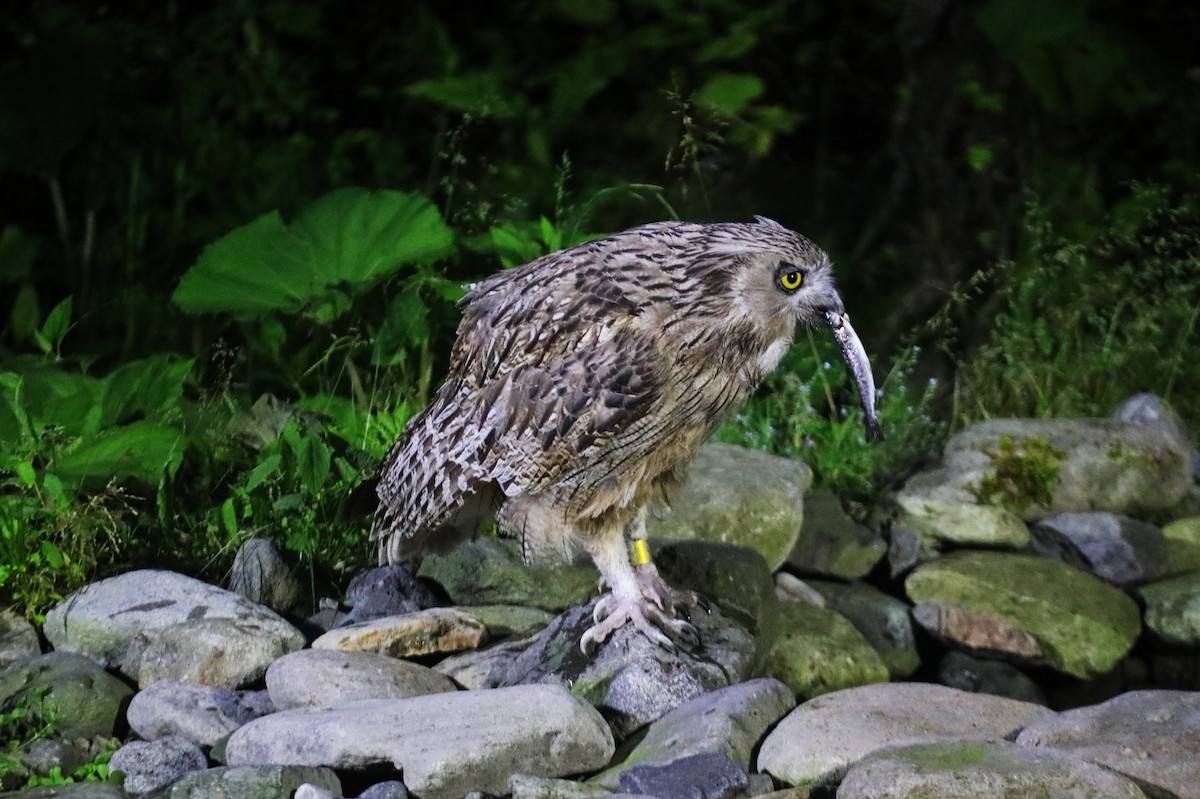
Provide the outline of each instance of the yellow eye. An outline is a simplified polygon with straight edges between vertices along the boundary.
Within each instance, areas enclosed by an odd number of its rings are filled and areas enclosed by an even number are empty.
[[[800,287],[803,281],[803,276],[801,272],[795,269],[787,271],[782,271],[778,274],[777,279],[779,286],[786,291],[795,291]]]

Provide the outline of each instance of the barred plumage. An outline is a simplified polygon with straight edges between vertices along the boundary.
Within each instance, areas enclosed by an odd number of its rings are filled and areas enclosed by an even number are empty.
[[[583,643],[599,642],[627,620],[658,640],[691,638],[691,627],[675,616],[673,605],[683,598],[664,585],[651,564],[634,569],[627,560],[625,537],[645,538],[645,507],[670,489],[697,448],[777,364],[791,342],[796,324],[845,318],[827,256],[806,238],[760,217],[756,223],[698,224],[667,222],[646,225],[558,252],[472,285],[459,305],[463,312],[447,378],[427,408],[412,419],[380,468],[372,537],[379,540],[381,561],[396,561],[431,550],[446,550],[497,520],[503,534],[520,537],[528,558],[586,549],[614,593],[597,609],[600,619]]]

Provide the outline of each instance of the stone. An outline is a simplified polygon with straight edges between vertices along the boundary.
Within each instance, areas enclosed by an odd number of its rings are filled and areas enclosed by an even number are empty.
[[[890,748],[875,752],[852,766],[837,790],[838,799],[896,799],[919,796],[923,799],[1048,799],[1145,799],[1144,794],[1132,781],[1085,761],[1060,752],[1031,750],[1006,742],[950,741]]]
[[[131,741],[114,752],[109,762],[109,770],[123,773],[123,786],[126,792],[135,795],[142,795],[175,782],[185,774],[206,768],[208,764],[205,755],[194,743],[178,737],[167,737],[152,741]]]
[[[440,606],[444,604],[427,584],[413,575],[407,568],[398,564],[389,564],[367,570],[355,576],[347,587],[345,603],[351,608],[341,624],[358,623],[380,618],[405,614]]]
[[[461,653],[444,658],[434,665],[434,670],[450,679],[460,688],[474,690],[488,687],[488,678],[493,672],[500,673],[507,669],[514,660],[532,644],[533,636],[523,638],[505,640],[478,650]]]
[[[880,656],[848,620],[831,610],[796,601],[779,601],[778,606],[778,632],[764,658],[761,673],[785,683],[795,694],[806,698],[849,687],[888,681],[888,670]]]
[[[274,545],[268,539],[250,538],[239,547],[232,564],[228,588],[252,602],[266,607],[282,615],[290,615],[298,611],[304,603],[304,591],[299,581],[291,571]]]
[[[1167,575],[1174,575],[1200,570],[1200,516],[1190,516],[1167,523],[1162,529],[1167,552]]]
[[[1200,643],[1200,570],[1143,586],[1137,591],[1145,605],[1144,621],[1146,625],[1159,639],[1167,644],[1186,647],[1194,647]]]
[[[1192,483],[1192,455],[1179,442],[1163,431],[1140,424],[1112,419],[994,419],[971,425],[953,436],[946,444],[940,461],[910,478],[898,496],[942,499],[956,502],[1007,505],[1027,522],[1070,511],[1107,511],[1137,518],[1151,518],[1172,508],[1186,496]],[[1047,479],[1037,471],[1043,467],[1057,471]],[[1014,454],[1004,456],[1005,440]],[[1006,473],[997,479],[997,465]],[[987,490],[990,483],[997,491]]]
[[[298,648],[296,639],[283,640],[263,634],[256,625],[245,626],[233,620],[222,618],[201,618],[184,621],[169,627],[141,633],[134,639],[132,647],[140,653],[137,669],[137,682],[142,687],[161,680],[179,681],[232,689],[246,686],[260,681],[267,666],[281,655]]]
[[[226,757],[233,766],[265,763],[326,766],[347,771],[379,770],[382,765],[402,773],[407,789],[424,799],[457,799],[472,789],[502,795],[512,773],[555,777],[595,770],[606,764],[614,751],[612,734],[597,710],[557,685],[530,685],[491,690],[435,694],[411,698],[349,702],[333,707],[291,709],[252,721],[232,734],[226,748]]]
[[[900,511],[897,523],[921,537],[928,547],[947,543],[969,546],[982,546],[1013,549],[1023,548],[1030,540],[1029,529],[1018,514],[1001,507],[932,496],[901,494],[896,498]]]
[[[523,637],[537,632],[546,627],[555,616],[548,611],[538,608],[516,605],[480,605],[476,606],[458,606],[456,609],[476,618],[486,627],[489,640],[512,636]]]
[[[139,676],[143,652],[150,643],[185,623],[222,619],[238,631],[237,642],[245,642],[248,636],[270,644],[257,647],[259,652],[275,653],[252,665],[241,652],[235,658],[243,663],[241,671],[249,681],[260,678],[271,661],[282,654],[299,649],[305,644],[300,632],[277,614],[238,595],[173,572],[154,570],[138,570],[90,584],[71,595],[48,612],[43,632],[56,650],[81,653],[136,680]]]
[[[1181,654],[1169,654],[1159,653],[1151,656],[1149,663],[1152,684],[1162,688],[1195,691],[1200,691],[1200,654],[1191,653]]]
[[[1171,438],[1185,451],[1190,451],[1193,477],[1200,483],[1200,451],[1196,447],[1186,425],[1176,411],[1161,398],[1151,393],[1139,393],[1131,397],[1115,409],[1112,416],[1117,419],[1145,425],[1160,430]]]
[[[288,654],[274,662],[268,669],[266,675],[267,690],[275,707],[281,710],[297,707],[335,704],[360,699],[396,699],[457,690],[450,679],[428,667],[379,653],[317,649],[308,649]]]
[[[519,542],[492,538],[480,538],[460,545],[446,555],[431,554],[423,559],[417,575],[437,581],[457,605],[519,604],[559,612],[587,601],[594,594],[599,576],[594,566],[587,564],[536,564],[526,565],[523,561]]]
[[[812,480],[812,472],[805,463],[730,444],[710,443],[702,446],[688,467],[687,479],[665,507],[656,507],[647,521],[649,537],[674,540],[697,540],[750,547],[760,553],[772,571],[782,565],[799,536],[804,514],[803,497]]]
[[[20,781],[22,785],[28,778],[28,774],[49,775],[56,769],[62,775],[72,775],[78,768],[91,762],[97,753],[86,739],[35,738],[22,746],[15,753],[19,765],[24,767],[26,777]],[[0,753],[0,786],[9,783],[5,754],[11,754],[11,749]],[[115,739],[97,737],[92,741],[101,742]]]
[[[862,582],[842,583],[810,579],[808,583],[825,601],[825,606],[849,620],[879,655],[892,678],[909,677],[922,664],[917,650],[914,626],[908,604],[889,595],[872,586]]]
[[[125,702],[132,693],[129,686],[106,671],[102,666],[86,656],[70,652],[52,652],[16,661],[0,672],[0,710],[7,711],[23,705],[36,713],[36,717],[52,722],[56,736],[69,739],[113,736]]]
[[[1200,693],[1168,690],[1139,690],[1125,693],[1099,704],[1070,710],[1033,721],[1017,736],[1016,743],[1021,746],[1048,747],[1074,755],[1122,774],[1149,788],[1146,793],[1172,795],[1181,799],[1200,799]]]
[[[0,609],[0,670],[17,660],[42,654],[36,630],[24,617],[10,608]]]
[[[1000,661],[974,657],[963,652],[951,651],[943,657],[938,667],[938,679],[944,685],[961,690],[976,693],[983,693],[1043,705],[1047,704],[1045,695],[1035,682],[1014,666]]]
[[[343,797],[340,782],[332,770],[322,767],[287,765],[256,765],[250,766],[220,767],[188,773],[176,782],[143,799],[225,799],[286,799],[293,796],[300,786],[307,784],[327,791],[336,799]]]
[[[169,737],[181,738],[203,748],[209,748],[244,723],[274,711],[271,701],[263,691],[242,691],[171,681],[162,681],[151,684],[133,696],[126,711],[128,725],[142,739],[151,741]]]
[[[359,794],[358,799],[409,799],[409,794],[405,786],[402,782],[394,780],[390,780],[374,784]]]
[[[939,685],[919,683],[890,683],[853,688],[820,696],[797,707],[766,736],[757,755],[757,770],[766,772],[785,785],[803,787],[835,784],[848,768],[872,752],[890,746],[947,741],[999,741],[1008,738],[1034,720],[1052,714],[1048,709],[1037,705],[983,694],[968,693]]]
[[[700,646],[693,650],[668,650],[656,644],[630,624],[618,629],[592,658],[580,651],[580,640],[584,631],[593,624],[594,602],[561,614],[525,651],[490,675],[487,684],[492,687],[549,683],[565,687],[594,706],[605,708],[606,719],[619,739],[656,720],[689,699],[748,678],[753,664],[754,640],[750,633],[715,610],[707,613],[697,610],[691,618],[700,637]]]
[[[308,783],[304,783],[297,788],[292,799],[335,799],[332,792],[321,787]]]
[[[626,787],[620,776],[632,767],[661,767],[698,754],[719,754],[730,759],[744,771],[750,770],[754,749],[765,733],[795,706],[795,697],[787,686],[773,679],[759,678],[702,694],[683,703],[650,725],[644,736],[620,763],[594,778],[592,782],[610,791],[616,791]]]
[[[798,601],[824,608],[827,606],[825,597],[807,582],[787,572],[782,571],[775,574],[775,596],[778,601]]]
[[[915,622],[947,646],[961,646],[973,651],[988,653],[1019,660],[1032,665],[1041,665],[1045,663],[1045,653],[1038,639],[1015,624],[987,613],[972,612],[956,606],[933,602],[920,602],[912,609],[912,616]]]
[[[884,556],[887,546],[883,538],[876,532],[852,520],[843,510],[840,500],[830,492],[815,492],[804,498],[804,517],[798,538],[786,558],[786,564],[802,574],[831,576],[850,580],[864,577]]]
[[[6,798],[10,796],[14,799],[128,799],[128,794],[115,784],[92,782],[84,782],[72,784],[51,785],[28,788],[14,794],[2,794]]]
[[[743,796],[749,784],[749,777],[743,768],[723,753],[705,752],[686,756],[664,765],[642,765],[631,767],[620,774],[621,790],[631,794],[642,794],[663,799],[727,799]]]
[[[1029,637],[1039,648],[1039,658],[1053,669],[1084,679],[1108,672],[1126,655],[1141,631],[1137,604],[1123,592],[1093,576],[1059,562],[1033,556],[996,552],[962,551],[922,565],[909,575],[904,585],[909,598],[917,603],[933,603],[991,619]],[[920,622],[922,617],[914,610],[914,617]]]
[[[926,541],[922,536],[898,524],[893,524],[888,531],[886,538],[888,543],[887,558],[889,576],[893,579],[901,578],[921,563],[938,558],[940,554],[933,542]]]
[[[543,778],[517,774],[509,778],[508,791],[511,795],[511,799],[609,799],[611,793],[607,790],[591,785],[568,780]]]
[[[430,608],[396,616],[391,616],[339,627],[323,634],[312,643],[313,649],[321,649],[380,653],[399,658],[476,649],[485,639],[487,632],[483,624],[476,618],[453,608]]]
[[[680,589],[695,591],[717,604],[725,614],[756,634],[761,627],[770,625],[775,605],[773,579],[767,563],[757,551],[744,546],[703,541],[679,541],[652,547],[653,556],[660,573],[669,584]]]
[[[1165,538],[1161,529],[1150,523],[1107,512],[1072,512],[1046,518],[1033,525],[1032,551],[1042,556],[1054,558],[1091,573],[1119,586],[1132,586],[1159,579],[1167,573],[1168,553]]]

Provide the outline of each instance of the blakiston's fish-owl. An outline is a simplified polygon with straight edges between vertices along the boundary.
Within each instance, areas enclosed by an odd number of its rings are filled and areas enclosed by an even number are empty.
[[[380,562],[393,562],[431,551],[445,551],[497,522],[501,533],[520,539],[527,559],[586,550],[610,589],[596,606],[595,623],[580,641],[586,651],[629,622],[658,643],[695,642],[697,634],[681,613],[695,598],[667,587],[650,561],[645,544],[647,507],[672,489],[698,448],[776,366],[789,347],[797,324],[830,323],[866,403],[868,437],[879,433],[869,363],[843,309],[826,254],[806,238],[760,216],[755,223],[697,224],[665,222],[646,225],[549,255],[469,286],[446,380],[426,409],[413,418],[383,462],[377,480],[363,486],[378,495],[371,538],[379,540]]]

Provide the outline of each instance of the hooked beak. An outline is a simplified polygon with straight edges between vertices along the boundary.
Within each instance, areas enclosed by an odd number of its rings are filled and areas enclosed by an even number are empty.
[[[875,386],[870,364],[864,347],[850,323],[848,314],[840,310],[834,311],[826,311],[825,317],[832,329],[847,366],[856,383],[859,395],[864,409],[865,435],[866,441],[883,440],[884,434],[875,410]]]

